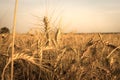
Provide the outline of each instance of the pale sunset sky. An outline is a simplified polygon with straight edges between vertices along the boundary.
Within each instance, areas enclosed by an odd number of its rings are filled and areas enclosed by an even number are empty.
[[[59,19],[61,23],[61,27],[64,32],[73,32],[71,31],[80,32],[120,32],[120,0],[18,0],[17,19],[17,24],[16,28],[17,32],[28,32],[30,28],[31,28],[41,27],[36,25],[36,24],[40,22],[43,16],[44,17],[46,14],[46,8],[49,17],[52,17],[51,22],[51,27],[56,25],[59,21]],[[5,26],[11,28],[13,24],[13,12],[14,8],[15,0],[0,0],[0,27],[4,27]],[[41,18],[38,18],[39,17]]]

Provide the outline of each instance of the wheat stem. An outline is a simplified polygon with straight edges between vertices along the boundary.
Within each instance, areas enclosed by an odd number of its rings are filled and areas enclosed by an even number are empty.
[[[13,24],[13,29],[12,42],[12,47],[11,60],[11,80],[13,80],[14,69],[13,65],[14,65],[13,57],[14,53],[14,48],[15,40],[15,36],[16,24],[16,16],[17,10],[18,0],[16,0],[15,3],[14,13]]]

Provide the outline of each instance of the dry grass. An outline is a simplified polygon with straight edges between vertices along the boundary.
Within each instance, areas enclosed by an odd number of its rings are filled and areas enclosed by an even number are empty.
[[[119,80],[120,78],[120,51],[119,47],[120,43],[119,42],[120,38],[120,34],[119,33],[113,34],[92,34],[78,34],[71,33],[67,34],[62,34],[62,39],[58,40],[60,41],[60,46],[56,48],[53,43],[50,47],[46,47],[46,37],[40,35],[20,34],[16,34],[15,47],[15,51],[13,56],[14,66],[14,71],[13,80]],[[0,36],[0,76],[1,74],[0,80],[10,80],[10,73],[11,58],[10,56],[12,48],[11,47],[12,35],[5,34],[3,38],[2,33]]]

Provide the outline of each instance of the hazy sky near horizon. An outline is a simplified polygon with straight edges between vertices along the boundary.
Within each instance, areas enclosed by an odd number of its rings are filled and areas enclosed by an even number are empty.
[[[41,18],[39,19],[36,17],[34,16],[44,17],[45,13],[46,13],[46,9],[49,16],[52,17],[51,24],[53,24],[55,27],[54,22],[56,22],[57,23],[60,18],[61,20],[61,22],[63,31],[68,32],[74,31],[77,32],[120,32],[120,0],[18,0],[19,2],[18,1],[17,19],[17,27],[16,25],[17,32],[27,32],[30,28],[37,27],[39,27],[35,24],[39,23]],[[13,13],[15,0],[0,0],[0,27],[6,26],[10,28],[12,27],[13,23]]]

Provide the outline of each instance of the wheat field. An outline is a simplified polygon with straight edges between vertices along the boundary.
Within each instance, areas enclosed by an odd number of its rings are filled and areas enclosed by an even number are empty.
[[[13,56],[14,66],[14,70],[13,79],[16,80],[120,80],[120,41],[119,43],[120,38],[120,34],[118,33],[61,33],[59,39],[56,37],[57,33],[55,34],[50,34],[50,39],[48,40],[45,35],[41,33],[37,34],[33,34],[28,33],[24,34],[16,34],[15,45],[14,44],[15,51]],[[11,61],[12,43],[11,44],[12,39],[12,35],[10,34],[0,34],[0,80],[10,80],[11,74],[10,76],[11,68]],[[49,41],[49,45],[48,44]]]

